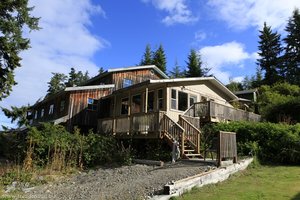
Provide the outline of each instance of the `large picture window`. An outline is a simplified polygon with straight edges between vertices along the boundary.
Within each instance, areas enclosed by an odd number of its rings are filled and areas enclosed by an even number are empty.
[[[121,114],[128,114],[129,103],[129,99],[127,98],[125,98],[121,100]]]
[[[142,111],[142,106],[141,95],[136,95],[132,97],[132,113],[138,113]]]
[[[148,107],[147,108],[148,112],[154,111],[154,92],[152,91],[148,93],[148,100],[147,105]]]
[[[177,91],[174,89],[172,89],[171,92],[171,109],[177,109]]]
[[[179,91],[178,94],[178,110],[185,111],[188,107],[188,94],[184,92]]]
[[[164,105],[163,101],[164,103],[163,95],[163,91],[164,90],[160,89],[158,91],[158,107],[159,111],[161,109],[163,109],[163,103]]]

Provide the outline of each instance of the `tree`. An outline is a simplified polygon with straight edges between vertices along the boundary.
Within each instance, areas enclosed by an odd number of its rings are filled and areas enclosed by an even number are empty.
[[[14,78],[14,71],[16,68],[21,66],[20,61],[19,53],[24,50],[28,49],[30,41],[28,38],[23,37],[23,31],[26,26],[30,30],[38,30],[38,20],[40,19],[31,16],[30,13],[33,9],[32,7],[28,7],[28,0],[1,0],[0,7],[0,101],[8,96],[12,90],[12,86],[17,84]]]
[[[152,55],[153,54],[151,50],[151,48],[149,44],[147,44],[146,47],[145,52],[141,61],[140,60],[140,65],[151,65],[153,64]]]
[[[82,72],[82,71],[75,72],[77,71],[73,68],[71,68],[71,70],[69,74],[69,78],[67,82],[65,84],[66,87],[72,87],[76,86],[81,85],[89,79],[88,72],[86,71],[84,75]]]
[[[48,94],[46,95],[51,95],[56,93],[64,89],[65,87],[65,82],[67,78],[67,76],[65,74],[61,73],[52,73],[53,75],[50,80],[50,82],[48,82],[48,91],[47,89]]]
[[[166,57],[164,51],[163,46],[160,44],[158,49],[154,52],[153,57],[152,64],[156,65],[159,69],[165,73],[166,71]]]
[[[100,67],[98,71],[99,75],[104,73],[105,71],[103,67]]]
[[[184,73],[185,74],[181,69],[181,68],[178,64],[177,60],[176,60],[174,68],[173,67],[172,71],[169,72],[171,78],[180,78],[184,77]]]
[[[209,68],[202,68],[202,63],[200,55],[193,49],[192,50],[191,48],[190,53],[188,56],[188,61],[186,62],[187,66],[186,77],[197,77],[210,76],[208,74],[210,70]]]
[[[25,126],[29,125],[29,122],[27,118],[27,112],[29,108],[29,105],[25,106],[18,107],[12,106],[11,105],[11,109],[3,108],[1,108],[3,112],[7,118],[11,118],[11,123],[17,121],[17,123],[18,127],[22,127],[24,124]]]
[[[264,84],[268,85],[272,85],[280,80],[279,72],[282,67],[281,57],[280,55],[283,49],[282,49],[280,41],[280,34],[271,30],[271,27],[264,23],[264,27],[263,28],[260,32],[259,38],[260,38],[258,49],[259,49],[258,53],[260,57],[261,58],[257,59],[257,63],[260,67],[261,69],[265,71],[265,74],[263,80],[262,80]]]
[[[234,92],[243,90],[243,87],[241,83],[239,82],[234,81],[230,80],[230,83],[225,86],[231,91]]]
[[[294,84],[300,85],[300,33],[300,16],[299,9],[295,9],[292,16],[288,21],[288,23],[285,29],[287,33],[287,37],[283,39],[286,45],[285,50],[284,60],[285,58],[285,65],[286,79],[289,83]]]

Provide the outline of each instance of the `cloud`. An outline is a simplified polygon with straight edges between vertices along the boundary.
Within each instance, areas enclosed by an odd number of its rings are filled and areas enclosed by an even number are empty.
[[[165,24],[168,25],[181,24],[185,24],[195,22],[199,19],[197,17],[193,16],[192,12],[188,7],[186,4],[186,0],[142,0],[142,2],[147,3],[151,2],[152,4],[156,9],[164,11],[168,13],[168,15],[161,21]]]
[[[224,83],[228,83],[231,73],[225,70],[225,66],[226,67],[230,66],[230,68],[241,68],[241,66],[243,66],[244,61],[248,60],[249,59],[254,59],[253,54],[251,54],[247,53],[244,49],[244,45],[240,43],[233,41],[234,42],[225,43],[221,45],[211,46],[207,46],[202,48],[198,51],[204,63],[212,70],[209,72],[213,74]]]
[[[18,85],[14,87],[11,95],[2,101],[0,106],[9,107],[13,105],[18,106],[24,105],[28,103],[33,104],[35,101],[44,96],[47,90],[47,83],[50,79],[52,72],[68,73],[73,66],[76,70],[89,71],[91,76],[97,74],[98,68],[92,61],[94,54],[98,51],[110,45],[108,41],[96,35],[94,35],[89,31],[88,27],[93,25],[90,19],[95,15],[105,18],[106,14],[100,6],[93,5],[90,0],[79,0],[75,1],[67,0],[45,0],[41,4],[39,0],[30,0],[30,6],[35,6],[32,15],[37,17],[41,17],[39,25],[42,29],[38,31],[34,31],[27,34],[31,41],[31,48],[21,53],[22,61],[21,60],[22,67],[17,69],[15,74]],[[1,123],[8,122],[0,112]]]
[[[251,27],[261,28],[264,22],[276,29],[281,31],[284,29],[286,22],[291,15],[293,11],[296,7],[300,7],[300,0],[289,0],[287,1],[279,0],[232,0],[228,1],[220,0],[208,0],[208,6],[214,10],[214,15],[220,19],[228,23],[229,27],[234,29],[241,30]]]

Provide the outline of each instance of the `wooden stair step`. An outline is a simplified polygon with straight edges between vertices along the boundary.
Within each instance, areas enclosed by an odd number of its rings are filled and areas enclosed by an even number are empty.
[[[185,149],[184,152],[194,152],[196,150],[192,149]]]
[[[189,157],[192,156],[201,156],[201,154],[184,154]]]

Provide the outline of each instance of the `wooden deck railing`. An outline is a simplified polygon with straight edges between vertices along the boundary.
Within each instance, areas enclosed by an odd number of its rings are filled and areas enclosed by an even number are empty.
[[[185,138],[194,146],[197,153],[200,154],[200,134],[201,134],[200,130],[191,123],[184,118],[184,116],[180,115],[179,118],[179,124],[185,131]]]
[[[180,143],[181,150],[181,154],[185,153],[184,152],[184,146],[185,134],[185,130],[178,124],[166,115],[163,115],[163,117],[160,124],[161,130],[162,131],[166,134],[169,135],[170,138],[174,139]]]
[[[155,132],[159,131],[160,126],[159,128],[160,120],[162,119],[163,113],[161,112],[151,112],[147,113],[138,113],[132,114],[129,116],[118,116],[114,118],[107,118],[99,119],[98,124],[98,131],[102,133],[110,134],[129,133],[142,133]]]
[[[194,116],[205,117],[211,117],[215,118],[219,120],[242,121],[260,121],[261,116],[254,113],[253,113],[238,109],[211,101],[207,101],[205,102],[199,102],[194,104]]]

